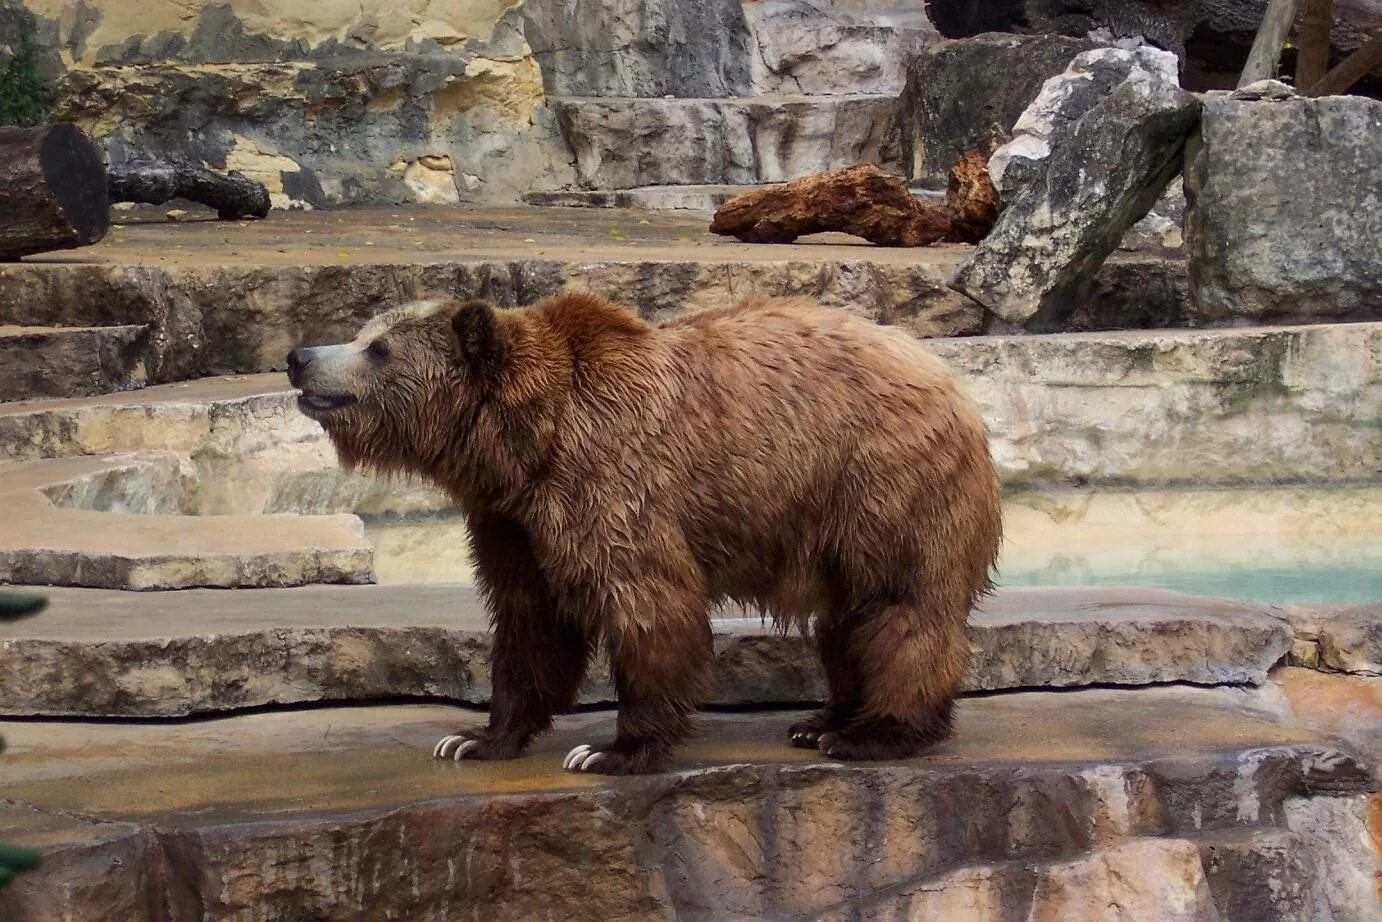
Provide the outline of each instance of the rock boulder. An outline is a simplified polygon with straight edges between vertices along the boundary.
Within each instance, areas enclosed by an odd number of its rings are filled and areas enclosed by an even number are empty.
[[[985,34],[962,40],[937,42],[921,53],[911,65],[899,106],[898,121],[902,160],[908,177],[930,186],[943,189],[950,167],[967,151],[979,146],[995,126],[1009,132],[1048,78],[1060,73],[1077,54],[1095,47],[1092,42],[1056,36],[1024,36],[1005,34]]]
[[[1146,214],[1179,169],[1185,141],[1199,119],[1199,99],[1181,89],[1156,62],[1159,54],[1173,65],[1171,55],[1151,50],[1104,49],[1080,55],[1061,78],[1048,82],[1033,109],[1048,112],[1049,140],[1027,133],[1028,155],[1022,158],[1022,187],[1007,204],[992,232],[957,272],[953,286],[981,303],[1001,321],[1039,329],[1053,327],[1077,307],[1094,274],[1131,226]],[[1126,63],[1127,73],[1073,122],[1066,113],[1078,110],[1083,88],[1099,83],[1091,74],[1107,67],[1114,73]],[[1000,191],[1013,185],[1005,175],[1015,162],[1009,157],[1006,170],[999,166]]]
[[[1315,322],[1331,319],[1370,319],[1382,317],[1382,107],[1382,102],[1358,97],[1247,99],[1214,93],[1205,100],[1201,130],[1187,151],[1185,187],[1188,201],[1185,236],[1197,312],[1212,321],[1250,323]]]

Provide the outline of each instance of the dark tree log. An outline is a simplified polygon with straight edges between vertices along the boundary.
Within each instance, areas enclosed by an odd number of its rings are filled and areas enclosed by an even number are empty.
[[[145,159],[141,158],[110,167],[110,197],[113,202],[132,202],[157,205],[179,198],[205,205],[216,210],[219,218],[229,220],[247,217],[266,218],[270,208],[269,194],[263,185],[245,177],[237,171],[221,174],[182,161]]]
[[[912,195],[902,180],[871,164],[842,168],[747,192],[728,200],[715,212],[710,232],[758,243],[791,243],[799,237],[815,233],[834,231],[856,235],[880,246],[923,246],[943,239],[952,227],[949,210],[943,202],[922,202]]]
[[[0,128],[0,260],[12,260],[30,254],[90,245],[102,239],[109,229],[110,215],[106,170],[100,152],[77,127],[63,123],[37,128]]]

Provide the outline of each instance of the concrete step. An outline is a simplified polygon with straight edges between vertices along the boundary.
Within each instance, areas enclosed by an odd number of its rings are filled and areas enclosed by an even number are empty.
[[[100,458],[73,458],[0,465],[0,502],[7,513],[0,520],[0,582],[88,586],[132,590],[174,589],[201,586],[230,588],[373,581],[372,550],[359,519],[353,515],[331,516],[268,515],[196,516],[177,514],[136,514],[153,510],[109,511],[60,507],[52,499],[88,479],[129,473],[130,462]],[[177,476],[175,459],[168,475]]]
[[[1107,919],[1112,904],[1128,919],[1376,918],[1376,841],[1367,826],[1369,772],[1346,748],[1298,724],[1257,693],[1179,688],[1000,695],[962,702],[955,737],[922,757],[898,763],[837,765],[784,743],[793,712],[708,715],[667,774],[619,779],[563,773],[560,759],[574,745],[609,736],[614,718],[606,712],[565,717],[520,760],[503,763],[440,762],[430,756],[437,738],[482,718],[439,706],[387,706],[257,714],[200,723],[159,724],[0,722],[7,743],[0,841],[44,848],[44,865],[0,893],[0,916],[11,922],[43,920],[262,919],[615,919],[903,918],[909,908],[952,908],[924,918]],[[1299,898],[1321,901],[1330,914],[1281,912]],[[989,912],[958,911],[977,902]]]
[[[850,95],[828,96],[785,95],[725,98],[548,97],[548,102],[572,151],[579,183],[586,189],[601,190],[672,184],[747,184],[782,181],[846,165],[884,160],[883,149],[897,98],[890,95]]]
[[[0,648],[0,714],[82,717],[172,717],[305,702],[354,702],[401,696],[486,705],[491,694],[487,616],[473,587],[435,586],[333,587],[137,594],[86,589],[54,589],[45,615],[10,627]],[[1293,630],[1280,613],[1264,607],[1148,589],[1003,589],[972,617],[973,663],[965,687],[971,691],[1176,683],[1257,685],[1293,646]],[[825,686],[811,642],[797,635],[781,636],[760,620],[725,612],[716,618],[716,677],[709,704],[722,707],[803,706],[824,700]],[[615,696],[604,665],[593,670],[580,695],[583,704],[609,703]]]
[[[69,327],[0,325],[0,402],[40,398],[79,397],[142,387],[147,381],[148,328],[143,324],[96,327]]]

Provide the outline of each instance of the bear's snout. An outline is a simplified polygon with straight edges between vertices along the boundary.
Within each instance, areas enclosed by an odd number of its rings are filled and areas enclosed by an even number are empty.
[[[287,373],[291,384],[295,387],[300,387],[302,373],[312,360],[311,349],[298,347],[291,350],[287,356]]]

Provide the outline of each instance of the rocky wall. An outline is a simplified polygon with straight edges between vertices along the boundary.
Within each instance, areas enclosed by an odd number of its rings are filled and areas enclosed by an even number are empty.
[[[242,172],[267,184],[277,208],[380,202],[508,201],[528,191],[567,186],[572,169],[544,98],[540,68],[524,35],[518,0],[421,0],[404,6],[375,0],[305,4],[276,0],[75,2],[59,0],[0,0],[10,7],[0,19],[0,41],[29,32],[57,89],[54,117],[72,121],[103,141],[113,162],[139,154],[175,155]]]

